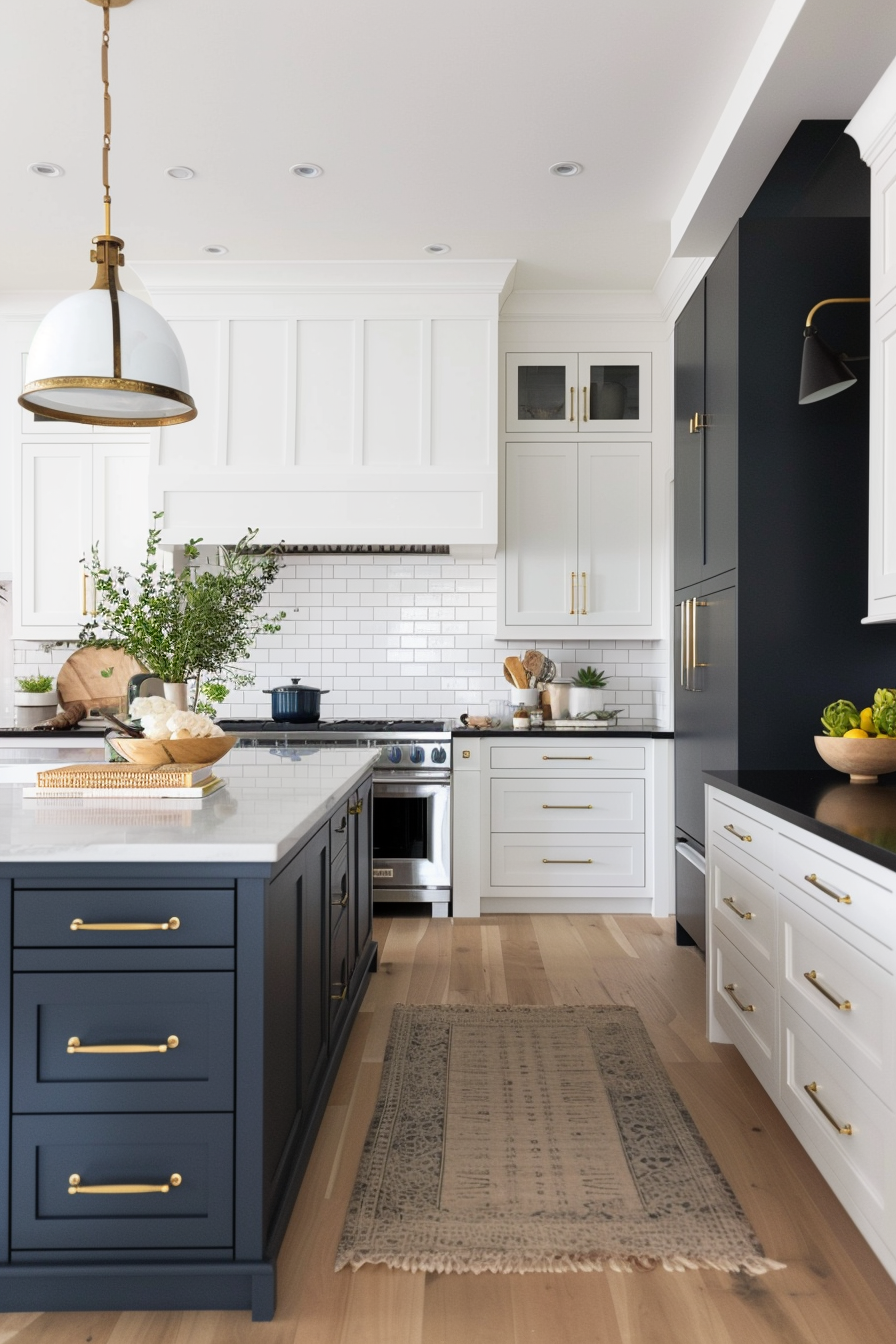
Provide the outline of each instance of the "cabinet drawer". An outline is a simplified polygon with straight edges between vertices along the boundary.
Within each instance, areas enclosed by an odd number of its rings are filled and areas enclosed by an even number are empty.
[[[777,1094],[777,1043],[775,990],[762,974],[718,931],[713,938],[712,991],[714,1012],[717,1020],[771,1096]]]
[[[738,799],[732,800],[728,795],[711,792],[709,798],[708,819],[710,831],[731,845],[738,855],[739,860],[748,864],[752,863],[766,869],[773,869],[775,864],[775,831],[767,822],[759,819],[755,811]]]
[[[233,1102],[234,978],[232,972],[112,973],[114,972],[16,974],[13,979],[13,1109],[18,1112],[191,1111],[230,1110]],[[90,1052],[89,1047],[166,1045],[165,1052]],[[74,1037],[85,1050],[68,1051]],[[169,1038],[177,1039],[175,1047],[168,1047]]]
[[[872,1225],[886,1233],[892,1217],[892,1178],[889,1173],[893,1115],[785,1000],[781,1005],[781,1047],[782,1059],[781,1106],[788,1121],[823,1175],[850,1212],[863,1214]],[[811,1094],[805,1090],[812,1083],[816,1090]],[[851,1133],[837,1132],[849,1125]]]
[[[233,1157],[231,1115],[175,1115],[15,1116],[12,1125],[11,1244],[14,1250],[115,1249],[126,1250],[232,1246]],[[78,1176],[80,1188],[102,1185],[169,1185],[167,1192],[69,1194],[71,1176]],[[181,1183],[172,1186],[170,1178],[177,1173]]]
[[[782,995],[800,1015],[887,1105],[892,1105],[894,1094],[893,976],[785,897],[780,897],[780,982]]]
[[[604,779],[564,781],[556,778],[533,779],[493,778],[491,782],[491,828],[493,832],[563,833],[644,832],[644,780],[635,778],[618,780]]]
[[[329,822],[329,828],[331,852],[331,858],[335,859],[338,852],[346,847],[348,830],[348,800],[346,800],[335,811]]]
[[[491,884],[495,886],[581,888],[583,892],[596,887],[644,887],[644,836],[635,834],[582,836],[551,836],[534,843],[529,835],[501,833],[491,835]]]
[[[228,946],[234,944],[234,894],[232,889],[179,889],[94,887],[87,889],[16,889],[14,895],[14,945],[18,947],[65,947]],[[148,928],[93,929],[82,925],[152,925]]]
[[[775,980],[776,956],[776,895],[773,887],[756,875],[753,869],[739,863],[714,842],[710,851],[709,889],[711,916],[714,924],[730,941],[772,984]]]
[[[537,743],[508,743],[490,746],[490,764],[493,769],[536,769],[540,772],[564,771],[588,773],[605,770],[645,770],[646,750],[641,746],[608,745],[589,739],[580,743],[573,738],[554,741],[545,738]]]
[[[844,937],[881,963],[891,966],[894,941],[894,917],[896,902],[889,879],[881,869],[882,881],[878,883],[863,871],[860,864],[852,865],[847,853],[814,838],[808,845],[786,833],[780,836],[779,865],[783,894],[792,897],[839,936]]]

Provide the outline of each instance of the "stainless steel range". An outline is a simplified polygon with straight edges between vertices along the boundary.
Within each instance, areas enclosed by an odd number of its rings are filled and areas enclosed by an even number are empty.
[[[263,720],[226,719],[218,721],[225,732],[239,734],[239,746],[317,746],[368,747],[380,750],[374,766],[373,879],[375,901],[431,902],[433,916],[448,916],[451,893],[450,858],[450,809],[451,735],[444,721],[408,720],[321,720],[317,723],[294,724]]]

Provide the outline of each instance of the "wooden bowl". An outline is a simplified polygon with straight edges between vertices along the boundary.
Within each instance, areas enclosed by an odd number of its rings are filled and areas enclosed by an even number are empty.
[[[173,740],[155,741],[145,738],[135,738],[123,735],[118,736],[110,735],[109,740],[116,751],[129,762],[144,766],[155,766],[173,763],[192,766],[210,765],[220,760],[231,750],[239,739],[237,735],[227,735],[199,738],[185,738]]]
[[[896,771],[896,738],[845,738],[816,736],[814,740],[818,753],[826,763],[836,770],[849,774],[851,783],[876,783],[879,775]]]

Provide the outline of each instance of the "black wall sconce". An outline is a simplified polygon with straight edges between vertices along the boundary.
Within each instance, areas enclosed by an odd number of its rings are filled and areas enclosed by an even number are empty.
[[[835,298],[821,301],[810,310],[806,320],[799,395],[799,405],[808,405],[837,393],[856,383],[856,376],[847,368],[848,363],[868,358],[868,356],[851,356],[835,353],[817,333],[812,324],[812,319],[819,308],[828,304],[857,303],[870,303],[870,298]]]

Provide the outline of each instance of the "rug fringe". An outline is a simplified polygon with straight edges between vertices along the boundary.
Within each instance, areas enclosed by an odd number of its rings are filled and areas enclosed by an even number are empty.
[[[525,1273],[598,1272],[611,1271],[620,1273],[649,1272],[661,1268],[669,1272],[705,1269],[759,1276],[773,1270],[785,1269],[786,1265],[768,1257],[758,1256],[740,1260],[704,1257],[685,1257],[615,1256],[598,1253],[537,1258],[528,1258],[504,1254],[477,1254],[474,1258],[461,1255],[438,1255],[415,1254],[399,1255],[341,1251],[337,1255],[335,1267],[337,1272],[349,1264],[354,1272],[365,1264],[380,1264],[412,1272],[441,1273]]]

